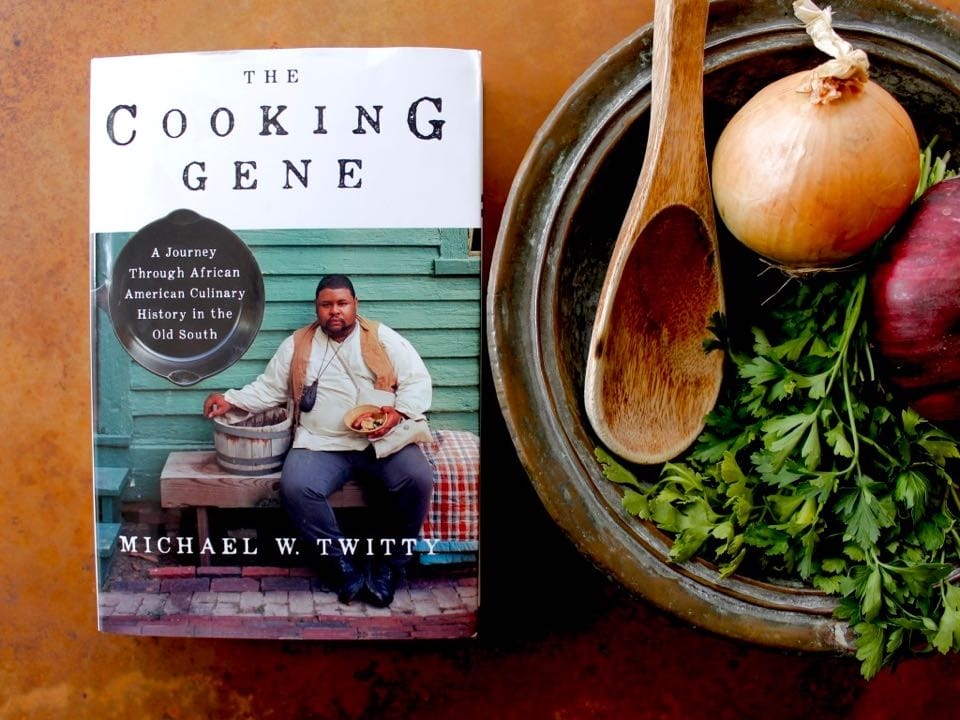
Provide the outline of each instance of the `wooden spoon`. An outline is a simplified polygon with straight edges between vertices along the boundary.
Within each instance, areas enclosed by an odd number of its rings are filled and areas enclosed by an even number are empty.
[[[704,137],[703,116],[703,58],[709,0],[656,0],[654,13],[650,124],[646,153],[638,182],[617,240],[601,292],[589,349],[585,383],[586,412],[597,435],[612,452],[635,463],[659,463],[677,456],[695,440],[717,398],[722,377],[722,352],[704,350],[712,316],[724,309],[713,206]]]

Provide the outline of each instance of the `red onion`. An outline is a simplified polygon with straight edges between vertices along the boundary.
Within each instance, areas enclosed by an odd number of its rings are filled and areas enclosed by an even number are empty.
[[[960,421],[960,181],[959,177],[940,182],[927,190],[908,212],[872,274],[873,338],[886,367],[886,375],[913,409],[932,422]]]

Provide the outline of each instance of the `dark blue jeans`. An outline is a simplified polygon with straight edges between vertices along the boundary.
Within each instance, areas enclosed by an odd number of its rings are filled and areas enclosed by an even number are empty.
[[[433,490],[433,470],[421,449],[415,445],[410,445],[387,457],[378,460],[371,447],[363,451],[316,451],[296,448],[289,450],[281,474],[280,495],[282,503],[295,526],[319,556],[334,556],[340,554],[366,556],[372,546],[392,564],[401,565],[412,558],[409,539],[418,537],[429,508]],[[328,500],[328,496],[341,489],[350,478],[358,479],[364,487],[368,502],[377,513],[379,526],[375,538],[362,538],[354,550],[350,546],[351,538],[345,538]]]

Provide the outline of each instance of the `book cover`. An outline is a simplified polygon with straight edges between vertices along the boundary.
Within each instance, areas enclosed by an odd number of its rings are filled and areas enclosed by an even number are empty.
[[[102,631],[138,635],[304,639],[453,638],[474,636],[478,606],[481,149],[482,96],[479,52],[428,48],[340,48],[167,54],[93,59],[91,66],[90,177],[91,305],[94,482],[99,626]]]

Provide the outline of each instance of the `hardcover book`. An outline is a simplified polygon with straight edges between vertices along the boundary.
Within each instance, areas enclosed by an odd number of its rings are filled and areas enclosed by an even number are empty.
[[[478,603],[480,326],[481,100],[480,56],[477,51],[419,48],[345,48],[189,53],[93,59],[91,67],[90,181],[91,307],[94,484],[99,627],[124,634],[294,639],[453,638],[474,636]]]

